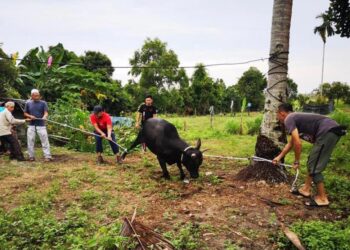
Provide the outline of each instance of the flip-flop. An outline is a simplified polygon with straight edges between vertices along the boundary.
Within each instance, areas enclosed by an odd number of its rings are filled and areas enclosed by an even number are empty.
[[[294,195],[301,196],[306,198],[310,198],[312,196],[310,195],[305,195],[300,192],[298,191],[300,190],[295,189],[297,190],[293,190],[290,192]]]
[[[330,205],[328,204],[321,204],[323,205],[316,204],[318,203],[314,200],[315,199],[311,197],[309,201],[304,203],[306,205],[304,206],[313,207],[327,207]]]

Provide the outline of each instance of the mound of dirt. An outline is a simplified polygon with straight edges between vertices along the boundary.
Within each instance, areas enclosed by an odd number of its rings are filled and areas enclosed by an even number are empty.
[[[246,168],[242,169],[237,175],[236,178],[243,181],[254,180],[263,180],[270,184],[286,182],[290,179],[285,169],[274,165],[268,162],[254,162]],[[268,159],[272,159],[278,155],[281,151],[270,139],[262,135],[258,135],[257,142],[255,150],[256,152],[256,156],[261,157]]]

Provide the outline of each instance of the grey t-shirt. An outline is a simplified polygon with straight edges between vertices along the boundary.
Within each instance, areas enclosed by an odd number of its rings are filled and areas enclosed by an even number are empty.
[[[48,111],[48,107],[46,102],[41,100],[37,101],[30,100],[26,103],[24,111],[29,114],[34,116],[37,118],[41,118],[43,117],[45,112]],[[29,125],[36,126],[45,126],[45,122],[42,120],[32,120]]]
[[[288,134],[291,134],[294,129],[297,128],[300,136],[303,140],[313,143],[315,142],[317,138],[328,132],[332,128],[339,126],[337,122],[325,116],[317,114],[307,113],[290,113],[286,118],[284,122],[286,129]]]

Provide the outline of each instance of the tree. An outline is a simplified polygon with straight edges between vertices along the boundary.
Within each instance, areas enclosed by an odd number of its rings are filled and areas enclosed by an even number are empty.
[[[147,38],[144,43],[144,44],[140,50],[135,51],[133,57],[129,60],[132,67],[131,71],[128,73],[135,77],[140,77],[139,82],[142,88],[146,88],[155,87],[159,89],[164,88],[168,88],[175,85],[180,82],[181,77],[179,67],[179,62],[177,56],[173,50],[167,50],[167,44],[163,42],[157,38],[153,40],[149,38]]]
[[[216,100],[214,82],[212,78],[210,78],[203,64],[198,64],[192,76],[191,81],[191,85],[190,89],[193,103],[193,107],[197,112],[199,114],[204,114],[208,113],[209,107],[215,104]]]
[[[263,108],[264,99],[263,92],[263,91],[266,87],[266,83],[267,85],[266,79],[262,73],[256,68],[255,67],[251,67],[245,72],[244,72],[242,77],[238,80],[237,87],[238,92],[243,100],[244,97],[246,97],[247,101],[251,103],[252,105],[252,109],[256,109],[258,110]]]
[[[0,97],[19,97],[19,93],[16,91],[15,86],[16,81],[18,77],[18,72],[16,66],[16,62],[12,60],[10,56],[8,56],[0,47]]]
[[[334,27],[335,31],[335,34],[337,34],[341,36],[341,37],[345,37],[349,38],[350,36],[350,1],[348,0],[330,0],[330,5],[328,9],[325,13],[329,18],[329,19]]]
[[[328,14],[324,13],[321,14],[316,17],[322,19],[322,23],[321,25],[314,28],[314,32],[315,34],[319,34],[323,42],[323,47],[322,62],[321,81],[321,85],[323,82],[324,69],[325,49],[326,41],[326,37],[331,36],[334,34],[334,30],[332,26],[332,23]],[[321,94],[322,96],[322,92],[321,90]]]
[[[287,80],[287,86],[288,92],[288,96],[290,100],[295,100],[297,98],[298,94],[298,86],[294,81],[294,80],[288,77]]]
[[[84,55],[80,57],[81,60],[84,68],[89,71],[98,73],[104,76],[105,80],[108,81],[112,75],[114,71],[114,68],[112,67],[112,63],[108,56],[97,51],[86,51]]]
[[[286,102],[288,62],[289,48],[289,39],[291,19],[292,9],[292,0],[274,0],[271,34],[270,53],[268,79],[268,83],[265,95],[265,99],[264,114],[260,133],[258,136],[255,151],[257,156],[265,158],[272,159],[280,153],[286,142],[286,137],[285,132],[277,120],[277,108],[281,103]],[[244,169],[238,175],[238,177],[245,180],[252,179],[262,179],[271,182],[284,182],[288,179],[285,171],[267,162],[258,162]]]

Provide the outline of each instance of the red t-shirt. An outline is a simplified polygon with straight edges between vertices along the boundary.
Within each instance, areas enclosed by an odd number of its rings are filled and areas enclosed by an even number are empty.
[[[103,130],[107,130],[107,125],[112,125],[112,123],[111,118],[109,114],[105,112],[103,112],[101,117],[97,117],[95,114],[91,114],[90,116],[90,120],[93,125],[96,124],[97,124],[100,129]]]

